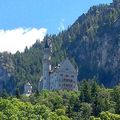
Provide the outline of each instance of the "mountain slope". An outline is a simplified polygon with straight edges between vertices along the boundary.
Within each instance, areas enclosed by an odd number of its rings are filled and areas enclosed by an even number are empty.
[[[119,0],[115,0],[109,5],[100,5],[91,7],[86,14],[81,15],[75,22],[72,26],[68,27],[68,29],[64,31],[63,31],[57,35],[51,35],[52,39],[53,52],[52,57],[52,66],[56,65],[56,63],[64,59],[66,55],[66,52],[69,56],[69,58],[74,65],[79,68],[79,74],[78,79],[80,82],[83,78],[92,79],[94,75],[100,77],[96,80],[99,84],[103,83],[107,87],[112,87],[118,83],[119,83],[120,75],[119,76],[120,70],[120,16],[120,4]],[[22,53],[17,52],[16,54],[12,55],[12,57],[11,58],[14,64],[15,68],[11,75],[9,80],[6,86],[4,87],[9,91],[13,91],[15,88],[19,87],[22,94],[24,85],[28,80],[33,86],[33,91],[38,88],[37,87],[39,79],[42,74],[42,63],[43,55],[44,41],[40,43],[39,41],[35,41],[37,42],[29,49],[26,47],[24,52]]]

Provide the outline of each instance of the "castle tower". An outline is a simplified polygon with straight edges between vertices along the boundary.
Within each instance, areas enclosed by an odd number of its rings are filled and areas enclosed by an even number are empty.
[[[52,47],[50,37],[49,39],[47,35],[47,40],[46,41],[44,50],[43,55],[44,53],[43,64],[43,89],[51,90],[50,89],[50,75],[49,74],[51,70],[51,59]]]
[[[29,83],[25,84],[24,88],[25,92],[24,90],[24,95],[29,96],[32,92],[32,85],[28,82]]]

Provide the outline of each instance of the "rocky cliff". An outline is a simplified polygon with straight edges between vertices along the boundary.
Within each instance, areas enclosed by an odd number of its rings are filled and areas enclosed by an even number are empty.
[[[0,94],[6,86],[10,78],[11,73],[14,71],[14,65],[10,57],[10,54],[7,52],[3,52],[5,53],[0,53]]]
[[[79,70],[78,81],[80,81],[85,78],[90,80],[94,78],[95,81],[99,84],[103,83],[107,87],[113,87],[120,82],[120,0],[114,0],[110,5],[103,5],[93,6],[89,9],[87,13],[80,16],[75,22],[72,26],[68,27],[68,29],[61,32],[57,35],[51,35],[52,39],[52,46],[53,50],[52,55],[52,66],[55,66],[57,62],[62,61],[68,53],[69,58],[74,66],[78,66]],[[0,55],[0,62],[0,66],[1,80],[6,84],[7,92],[12,91],[16,89],[16,87],[19,88],[21,93],[23,93],[24,88],[23,86],[29,81],[33,87],[34,92],[37,88],[39,79],[42,74],[42,66],[43,52],[45,41],[41,42],[37,40],[35,44],[29,49],[26,47],[24,53],[17,52],[13,55]],[[8,78],[10,74],[10,79]]]
[[[70,45],[69,49],[70,50],[68,50],[71,56],[75,56],[76,58],[77,63],[79,66],[79,78],[82,79],[85,77],[85,73],[84,75],[80,75],[84,72],[86,73],[86,71],[88,72],[86,76],[88,78],[91,78],[91,75],[95,75],[99,74],[100,83],[104,83],[107,87],[113,87],[114,85],[119,83],[120,77],[119,65],[120,61],[120,23],[120,19],[118,19],[112,24],[111,29],[106,29],[106,31],[100,36],[96,34],[93,41],[92,42],[89,36],[86,36],[86,39],[82,38],[78,41],[77,39],[74,50],[73,48],[72,50]]]

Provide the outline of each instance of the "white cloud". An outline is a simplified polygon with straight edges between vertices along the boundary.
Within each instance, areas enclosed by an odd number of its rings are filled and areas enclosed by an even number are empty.
[[[60,27],[58,27],[58,30],[60,30]]]
[[[7,51],[13,53],[14,53],[19,50],[21,52],[23,52],[26,46],[28,46],[28,48],[37,41],[36,40],[36,39],[40,39],[41,42],[46,34],[47,30],[48,29],[44,28],[39,29],[33,28],[34,29],[28,28],[16,28],[18,29],[8,30],[4,31],[3,29],[1,30],[0,31],[0,52]]]
[[[64,27],[64,25],[61,21],[60,26],[62,30],[66,29]]]
[[[65,28],[63,23],[65,20],[66,19],[61,19],[61,22],[59,23],[60,25],[58,28],[59,31],[62,30],[66,29]]]

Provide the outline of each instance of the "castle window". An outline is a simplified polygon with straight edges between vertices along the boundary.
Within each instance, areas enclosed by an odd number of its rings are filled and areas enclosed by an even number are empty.
[[[75,84],[75,81],[74,82]]]
[[[46,79],[45,77],[44,79]]]
[[[58,85],[61,86],[61,84]]]
[[[66,77],[69,77],[67,74]]]
[[[70,77],[75,77],[73,75]]]
[[[66,70],[68,70],[67,67]]]
[[[60,74],[60,76],[63,76],[63,74]]]

